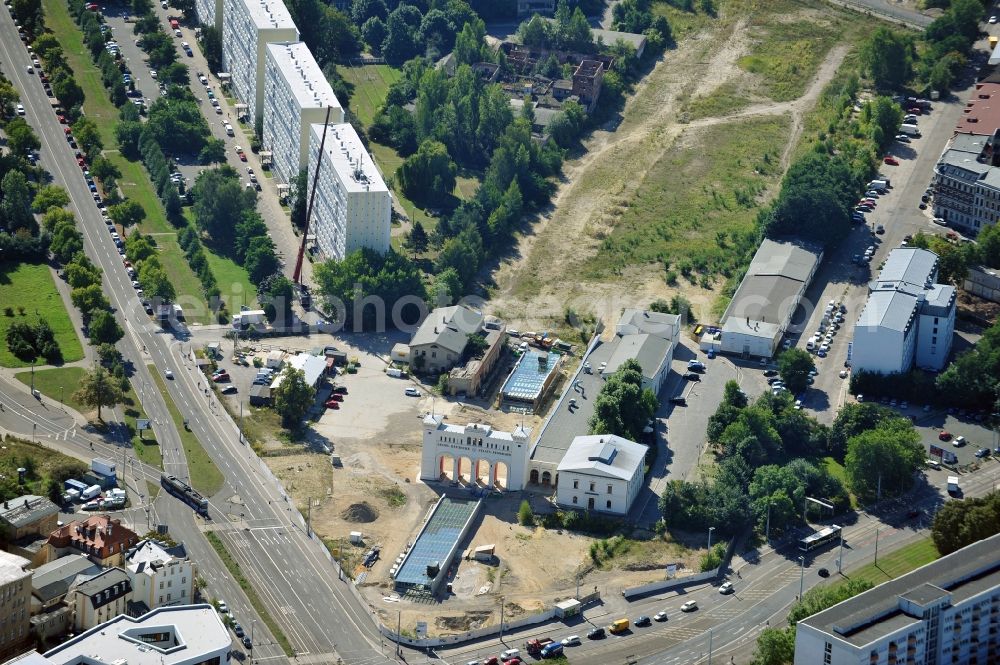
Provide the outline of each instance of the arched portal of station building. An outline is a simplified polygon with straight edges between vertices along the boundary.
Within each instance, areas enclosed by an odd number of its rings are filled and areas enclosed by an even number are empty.
[[[519,426],[512,432],[495,431],[488,425],[477,423],[462,426],[443,423],[443,416],[429,415],[423,420],[424,432],[420,479],[427,481],[438,481],[447,480],[512,491],[523,490],[527,479],[527,465],[530,452],[530,430]]]
[[[539,471],[536,469],[532,469],[530,472],[529,482],[532,484],[539,484]]]

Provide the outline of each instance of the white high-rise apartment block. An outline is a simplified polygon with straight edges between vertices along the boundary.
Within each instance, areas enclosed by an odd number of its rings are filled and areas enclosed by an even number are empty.
[[[990,664],[1000,662],[1000,534],[982,540],[798,622],[796,629],[794,665],[901,665]]]
[[[310,224],[320,250],[326,258],[341,260],[358,248],[369,247],[383,254],[390,247],[391,195],[375,164],[352,126],[345,123],[328,126]],[[324,128],[322,124],[312,124],[310,131],[309,164],[308,178],[311,187],[318,162],[318,154]]]
[[[309,127],[315,123],[323,124],[326,116],[326,108],[330,108],[330,124],[339,124],[344,122],[343,109],[306,44],[302,42],[289,43],[269,43],[266,48],[264,90],[263,150],[272,152],[272,165],[279,182],[292,183],[300,171],[309,165]]]
[[[195,10],[198,22],[205,26],[210,26],[214,27],[221,32],[223,28],[222,24],[223,14],[223,4],[224,0],[195,0]]]
[[[223,67],[230,74],[233,94],[241,102],[247,105],[249,121],[254,124],[258,116],[263,110],[265,58],[266,44],[273,42],[295,42],[299,40],[298,30],[282,0],[224,0],[223,5],[222,35]]]

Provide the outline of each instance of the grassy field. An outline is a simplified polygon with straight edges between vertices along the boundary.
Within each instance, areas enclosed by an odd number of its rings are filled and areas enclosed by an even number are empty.
[[[190,484],[198,491],[209,498],[213,495],[223,486],[224,479],[222,474],[206,452],[193,433],[184,426],[184,420],[168,391],[163,378],[155,366],[149,365],[150,372],[154,378],[158,388],[164,399],[180,437],[184,448],[190,477]]]
[[[654,15],[662,15],[668,19],[675,40],[679,40],[686,36],[699,32],[710,24],[713,18],[702,12],[684,12],[662,0],[658,0],[653,4],[652,11]]]
[[[75,399],[73,395],[80,383],[87,370],[81,367],[61,367],[36,370],[34,374],[34,387],[48,397],[59,401],[72,409],[84,414],[92,410]],[[32,372],[26,371],[14,375],[24,385],[30,386],[32,382]]]
[[[62,300],[55,286],[49,267],[43,264],[21,264],[0,263],[0,340],[6,340],[6,332],[15,321],[33,323],[43,318],[48,322],[61,349],[64,362],[73,362],[83,358],[83,349],[81,340],[73,326]],[[11,354],[5,341],[0,344],[0,367],[26,367],[30,365]],[[9,316],[4,312],[7,307],[11,308],[13,315]],[[44,359],[40,359],[38,364],[44,364]]]
[[[207,531],[206,537],[232,576],[238,583],[253,607],[281,647],[287,656],[293,656],[295,653],[283,632],[271,615],[255,590],[243,573],[239,564],[232,556],[216,533]]]
[[[232,312],[239,312],[241,305],[247,305],[254,309],[256,304],[256,288],[250,281],[247,271],[230,259],[216,254],[205,247],[206,257],[211,270],[215,277],[228,310]]]
[[[696,271],[720,272],[734,269],[732,253],[724,239],[721,243],[719,233],[741,232],[752,228],[757,211],[757,197],[780,178],[780,157],[786,141],[790,121],[785,117],[747,119],[733,124],[725,123],[704,128],[697,139],[673,146],[653,165],[632,200],[619,207],[618,218],[611,223],[612,229],[604,239],[600,251],[586,262],[584,277],[604,278],[633,264],[672,261],[679,270],[688,267]]]
[[[215,323],[204,296],[201,282],[190,268],[186,258],[178,243],[174,234],[162,234],[154,236],[158,247],[160,261],[163,266],[168,278],[175,287],[178,298],[185,310],[185,316],[189,322],[202,324]],[[190,303],[197,303],[195,307],[190,307]]]
[[[738,64],[745,70],[760,77],[760,93],[775,101],[787,101],[799,98],[803,94],[829,50],[837,43],[843,40],[846,21],[841,20],[839,14],[827,11],[825,20],[786,20],[804,7],[802,3],[791,0],[769,0],[768,11],[752,15],[749,32],[753,43],[750,53],[739,60]],[[775,16],[782,16],[785,20],[775,20]]]
[[[691,100],[685,107],[688,120],[695,120],[706,117],[722,117],[736,112],[750,105],[751,101],[742,83],[731,79],[718,87],[712,94]]]
[[[939,558],[939,554],[931,538],[929,537],[903,547],[888,554],[879,557],[878,564],[869,563],[844,575],[850,580],[866,580],[875,585],[891,580]]]
[[[378,108],[384,101],[387,93],[388,87],[403,75],[399,69],[386,65],[368,65],[353,67],[340,65],[337,69],[338,73],[354,88],[350,103],[350,109],[361,122],[365,129],[369,127]]]
[[[84,463],[75,458],[70,457],[27,440],[8,435],[3,442],[3,447],[0,451],[0,475],[5,491],[11,496],[22,494],[32,494],[40,496],[47,496],[48,480],[57,467],[73,466],[82,470],[86,469]],[[24,486],[17,486],[18,467],[23,467],[29,469]]]

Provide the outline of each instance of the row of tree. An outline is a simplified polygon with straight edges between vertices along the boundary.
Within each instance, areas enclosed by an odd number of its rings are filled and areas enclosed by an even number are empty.
[[[352,5],[350,14],[351,20],[360,32],[361,39],[371,52],[382,56],[391,64],[400,64],[416,56],[423,56],[435,60],[448,53],[456,46],[456,39],[466,24],[479,19],[471,7],[463,0],[451,0],[422,8],[413,3],[400,2],[391,10],[384,0],[356,0]]]

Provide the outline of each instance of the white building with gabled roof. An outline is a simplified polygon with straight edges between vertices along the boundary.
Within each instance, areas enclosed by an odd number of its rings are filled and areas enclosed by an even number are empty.
[[[271,152],[273,169],[279,183],[288,184],[294,182],[300,171],[308,167],[310,139],[309,131],[312,124],[324,122],[329,107],[331,124],[344,123],[344,112],[340,103],[307,45],[303,42],[269,43],[266,48],[263,103],[264,111],[262,150]]]
[[[519,425],[511,432],[499,431],[486,424],[474,423],[463,425],[446,424],[442,415],[428,414],[423,420],[423,439],[420,480],[433,482],[445,480],[513,491],[521,490],[525,487],[531,429]]]
[[[183,545],[170,547],[149,538],[140,542],[126,554],[125,564],[132,586],[132,603],[142,603],[148,610],[164,606],[190,604],[194,596],[194,580],[196,573],[194,565],[188,558]]]
[[[342,260],[355,250],[367,247],[381,253],[387,252],[390,246],[392,200],[390,192],[379,171],[354,128],[348,123],[327,126],[325,143],[323,139],[324,125],[316,124],[310,125],[310,137],[308,179],[312,184],[317,167],[321,170],[317,182],[310,226],[323,256],[328,259]],[[319,153],[321,142],[323,146],[321,159]]]
[[[557,468],[557,482],[556,503],[562,507],[622,515],[626,515],[644,485],[644,466],[647,447],[614,434],[576,436]]]

